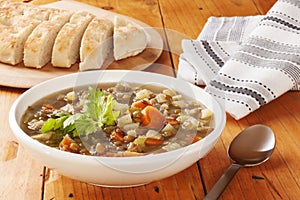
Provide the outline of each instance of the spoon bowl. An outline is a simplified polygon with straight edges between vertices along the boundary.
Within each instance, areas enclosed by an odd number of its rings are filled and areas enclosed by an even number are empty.
[[[258,165],[268,160],[272,153],[275,147],[275,137],[272,129],[264,125],[258,124],[249,127],[237,135],[233,140],[230,145],[228,149],[228,156],[232,162],[231,166],[225,172],[207,195],[205,196],[204,200],[214,200],[218,198],[222,193],[230,182],[234,176],[241,167],[248,167]]]
[[[272,130],[268,127],[264,125],[253,125],[242,131],[238,136],[234,138],[228,149],[228,155],[232,162],[240,165],[247,166],[252,166],[260,164],[268,159],[271,155],[274,149],[275,145],[275,137]]]

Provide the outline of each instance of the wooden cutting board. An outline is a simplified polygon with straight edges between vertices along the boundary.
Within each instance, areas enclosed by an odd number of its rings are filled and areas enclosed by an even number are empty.
[[[78,63],[74,64],[71,68],[58,68],[54,67],[49,63],[41,69],[28,68],[23,65],[23,63],[14,66],[2,63],[0,63],[0,85],[5,86],[20,88],[29,88],[39,83],[52,78],[63,75],[78,72]],[[109,56],[105,65],[102,69],[116,69],[139,70],[143,70],[156,61],[160,55],[162,51],[163,47],[163,41],[159,33],[155,29],[144,23],[135,19],[126,16],[120,15],[134,21],[144,27],[148,38],[148,44],[146,49],[139,55],[118,61],[114,61],[112,55]],[[52,8],[56,8],[69,10],[76,11],[80,10],[89,12],[100,18],[104,18],[108,19],[113,20],[114,16],[118,14],[95,7],[82,3],[69,0],[65,0],[44,5],[41,7]]]

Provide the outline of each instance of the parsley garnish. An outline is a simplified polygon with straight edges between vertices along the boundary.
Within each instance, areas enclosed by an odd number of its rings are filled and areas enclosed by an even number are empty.
[[[67,113],[60,113],[54,116],[54,118],[49,118],[44,124],[41,130],[43,134],[50,131],[62,130],[65,134],[71,133],[75,136],[88,135],[95,132],[99,129],[106,125],[114,125],[117,118],[119,114],[119,111],[113,111],[116,102],[111,94],[106,95],[104,91],[90,87],[89,86],[88,93],[88,97],[84,104],[83,110],[81,112],[73,114]]]

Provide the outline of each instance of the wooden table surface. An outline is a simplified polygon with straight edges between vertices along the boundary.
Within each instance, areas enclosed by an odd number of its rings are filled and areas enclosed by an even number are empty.
[[[109,199],[113,200],[128,199],[144,200],[149,199],[187,200],[194,199],[202,199],[230,164],[226,151],[231,140],[243,129],[253,124],[260,123],[270,126],[276,134],[276,148],[270,159],[259,166],[241,169],[219,199],[228,199],[290,199],[295,200],[300,198],[300,92],[288,92],[274,101],[264,106],[241,120],[237,121],[228,115],[226,126],[219,141],[208,155],[187,169],[171,177],[142,186],[129,188],[112,188],[98,187],[64,177],[46,168],[40,163],[30,157],[14,137],[8,123],[8,114],[10,107],[16,98],[26,90],[22,89],[0,86],[0,120],[1,124],[0,135],[0,199],[10,200],[19,199],[27,199],[31,200],[40,199],[52,200],[71,199]],[[185,37],[195,39],[198,35],[209,16],[239,16],[265,14],[275,2],[274,0],[160,0],[79,0],[82,2],[135,18],[160,30],[165,42],[164,51],[155,65],[151,66],[145,70],[175,76],[178,63],[178,56],[180,52],[180,39]],[[30,3],[41,4],[52,2],[52,0],[34,0]]]

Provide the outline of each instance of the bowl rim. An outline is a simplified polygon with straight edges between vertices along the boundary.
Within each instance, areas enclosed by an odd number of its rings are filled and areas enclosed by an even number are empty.
[[[12,131],[17,138],[23,142],[29,142],[34,144],[31,148],[38,151],[42,150],[45,154],[58,156],[62,158],[69,156],[70,159],[79,160],[85,159],[85,162],[95,158],[100,159],[106,161],[121,161],[119,160],[131,161],[140,160],[141,158],[154,157],[167,157],[171,154],[178,154],[182,152],[187,151],[191,148],[197,148],[194,146],[199,146],[203,143],[217,135],[217,140],[220,136],[225,126],[226,122],[226,114],[224,109],[221,105],[213,96],[206,92],[202,89],[186,81],[169,76],[150,72],[130,70],[99,70],[95,71],[91,71],[77,72],[53,78],[46,81],[40,83],[27,90],[18,97],[13,104],[10,109],[9,114],[9,124]],[[213,131],[208,135],[199,141],[180,148],[172,151],[159,153],[155,154],[148,154],[141,156],[135,156],[113,157],[95,156],[91,156],[62,151],[52,147],[48,146],[37,141],[33,139],[28,135],[20,128],[19,123],[16,118],[16,109],[19,104],[26,96],[31,94],[31,92],[36,90],[55,81],[62,80],[70,78],[73,79],[80,74],[88,75],[93,73],[133,73],[137,75],[147,74],[150,76],[154,76],[159,77],[170,80],[176,81],[183,82],[188,85],[194,89],[201,91],[201,95],[206,95],[213,102],[211,102],[216,109],[220,111],[221,114],[219,123],[215,126]],[[58,89],[54,91],[59,91],[64,89]],[[38,99],[44,98],[43,96]]]

